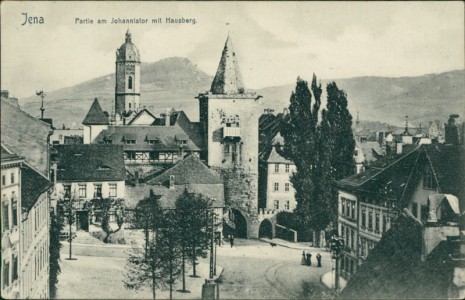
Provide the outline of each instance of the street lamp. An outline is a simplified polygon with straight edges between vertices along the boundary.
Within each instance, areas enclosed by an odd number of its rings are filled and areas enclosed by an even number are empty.
[[[335,259],[335,288],[336,292],[340,289],[339,278],[339,258],[341,253],[344,248],[344,240],[342,237],[332,236],[330,243],[330,251],[332,255],[332,258]]]

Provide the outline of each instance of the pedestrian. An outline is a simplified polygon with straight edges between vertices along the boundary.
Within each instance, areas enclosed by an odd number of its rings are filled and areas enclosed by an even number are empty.
[[[306,265],[306,255],[304,250],[302,253],[301,265]]]
[[[317,263],[318,261],[317,267],[322,267],[321,262],[322,256],[318,253],[316,257],[317,259]]]
[[[229,239],[231,248],[233,248],[234,243],[234,239],[233,234],[232,236],[231,234]]]
[[[311,266],[311,256],[313,256],[309,253],[307,253],[306,256],[306,262],[307,266]]]

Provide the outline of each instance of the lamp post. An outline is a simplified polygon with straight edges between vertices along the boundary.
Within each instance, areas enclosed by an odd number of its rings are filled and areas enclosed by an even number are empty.
[[[341,253],[344,248],[344,241],[342,237],[332,236],[330,243],[330,247],[333,260],[334,258],[335,260],[335,289],[336,293],[338,292],[340,288],[339,277],[339,258]]]
[[[210,251],[210,279],[212,279],[214,275],[215,271],[214,272],[215,266],[215,257],[214,259],[215,253],[214,245],[215,229],[215,217],[214,210],[212,207],[211,226],[211,232]]]

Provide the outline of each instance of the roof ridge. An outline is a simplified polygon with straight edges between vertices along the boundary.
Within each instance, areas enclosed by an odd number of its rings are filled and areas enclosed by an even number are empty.
[[[2,97],[1,101],[2,101],[13,108],[22,113],[29,118],[36,121],[37,122],[45,124],[50,127],[52,127],[52,125],[46,122],[45,122],[38,118],[34,117],[25,111],[23,110],[18,106],[13,105],[4,99]],[[2,105],[4,105],[3,103]]]

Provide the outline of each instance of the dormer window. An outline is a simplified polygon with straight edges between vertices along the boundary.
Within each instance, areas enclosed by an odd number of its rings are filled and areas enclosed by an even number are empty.
[[[135,134],[125,134],[123,137],[123,139],[126,145],[127,144],[134,144],[136,143],[137,137]]]
[[[147,143],[152,145],[157,144],[161,143],[160,142],[159,138],[157,136],[151,135],[147,135],[146,138]]]
[[[187,135],[183,134],[177,134],[176,136],[175,134],[175,139],[178,145],[187,145],[188,138]]]

